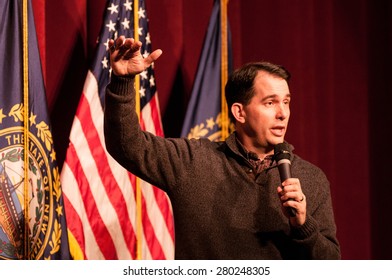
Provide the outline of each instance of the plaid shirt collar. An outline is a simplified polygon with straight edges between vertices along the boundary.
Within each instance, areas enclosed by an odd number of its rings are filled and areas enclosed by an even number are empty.
[[[273,155],[267,155],[264,159],[260,159],[256,153],[247,150],[237,137],[236,136],[236,141],[238,148],[240,152],[251,165],[255,173],[258,174],[260,173],[273,164]]]

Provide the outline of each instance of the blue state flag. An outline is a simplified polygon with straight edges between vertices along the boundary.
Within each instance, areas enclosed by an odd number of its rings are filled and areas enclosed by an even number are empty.
[[[47,107],[46,99],[33,15],[30,1],[14,0],[1,0],[0,5],[1,22],[0,29],[0,104],[0,259],[69,259],[67,232],[60,179]],[[25,14],[21,11],[25,2],[28,6]]]
[[[221,134],[222,123],[221,100],[221,58],[222,46],[221,35],[222,30],[221,23],[221,15],[222,9],[220,0],[215,0],[203,46],[202,54],[200,59],[196,76],[182,129],[181,136],[189,138],[208,138],[213,141],[218,141],[222,139]],[[232,66],[231,38],[229,25],[227,25],[227,37],[228,55],[227,59],[228,65],[228,72],[231,72]]]

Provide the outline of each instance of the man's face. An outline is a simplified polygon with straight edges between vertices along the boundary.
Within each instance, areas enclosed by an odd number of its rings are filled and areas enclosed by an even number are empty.
[[[255,94],[252,98],[249,104],[243,107],[245,114],[245,120],[244,124],[247,137],[251,138],[254,146],[270,151],[275,145],[284,141],[284,137],[286,132],[290,115],[290,110],[289,106],[290,102],[290,94],[287,82],[283,79],[272,75],[268,73],[260,71],[254,81],[254,88]]]

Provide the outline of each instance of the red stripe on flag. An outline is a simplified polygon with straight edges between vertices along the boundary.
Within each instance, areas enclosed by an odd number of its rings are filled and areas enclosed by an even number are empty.
[[[115,247],[110,234],[105,225],[101,217],[93,195],[90,189],[90,186],[80,162],[74,147],[71,143],[67,151],[67,162],[78,183],[78,187],[80,191],[90,226],[100,249],[106,260],[107,259],[118,259]]]
[[[142,130],[146,130],[144,121],[143,116],[141,111],[140,114],[140,126]]]
[[[162,247],[166,244],[161,244],[152,225],[155,222],[151,220],[148,214],[148,207],[143,195],[142,199],[143,225],[143,229],[148,247],[150,251],[152,259],[166,259],[165,253]],[[159,189],[154,186],[150,185],[152,189],[153,194],[159,210],[170,235],[172,242],[174,239],[174,228],[172,220],[171,206],[168,199],[166,195],[163,191]],[[145,120],[153,120],[154,131],[149,131],[151,132],[159,134],[163,136],[163,130],[161,126],[161,122],[159,114],[159,108],[157,108],[157,96],[155,95],[151,99],[149,103],[150,109],[150,114],[147,114],[142,110],[140,114],[140,126],[142,130],[146,130],[146,124]],[[133,180],[135,180],[135,176],[132,176]]]
[[[156,236],[156,234],[149,218],[146,205],[146,201],[143,199],[142,207],[143,219],[143,228],[147,244],[150,250],[151,255],[152,259],[166,259],[164,252],[160,243]]]
[[[172,220],[171,205],[165,193],[157,188],[155,186],[153,190],[156,202],[166,223],[170,236],[174,243],[174,226]],[[156,135],[160,136],[164,136],[160,115],[159,104],[157,93],[151,99],[149,103],[150,107],[151,116],[155,129]],[[141,113],[141,121],[146,117]],[[144,130],[144,122],[141,122],[141,124]]]
[[[154,193],[156,201],[160,210],[166,222],[171,237],[174,243],[174,226],[172,222],[171,203],[170,205],[169,200],[166,196],[160,189],[154,188]],[[156,135],[164,137],[160,114],[159,104],[157,92],[150,101],[151,113],[151,117],[154,123],[155,128],[156,132]]]
[[[155,187],[153,189],[156,202],[161,212],[166,224],[168,230],[170,234],[171,239],[174,244],[174,236],[175,236],[174,232],[175,232],[174,228],[174,224],[172,221],[172,214],[170,201],[164,192],[159,189]]]
[[[83,224],[79,216],[75,210],[75,209],[71,203],[68,199],[68,198],[64,193],[63,197],[66,213],[66,217],[68,221],[72,221],[71,223],[67,223],[67,227],[68,229],[72,234],[76,240],[83,254],[83,258],[87,260],[85,249],[85,240],[83,230]]]
[[[161,123],[160,111],[159,108],[157,92],[151,99],[149,103],[151,108],[151,117],[153,121],[155,128],[157,137],[158,136],[164,136],[163,129]]]
[[[84,95],[83,93],[80,100],[80,106],[85,109],[79,112],[79,118],[91,152],[95,161],[101,179],[109,199],[115,210],[128,248],[133,258],[135,257],[135,234],[132,223],[129,219],[127,205],[119,186],[116,181],[108,161],[107,154],[101,144],[99,136],[93,124],[93,120],[90,113],[90,105]]]

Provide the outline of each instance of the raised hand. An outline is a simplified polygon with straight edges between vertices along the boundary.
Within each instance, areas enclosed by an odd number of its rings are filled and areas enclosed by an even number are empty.
[[[148,57],[144,58],[141,53],[141,48],[142,44],[140,41],[136,41],[132,38],[126,38],[123,36],[119,36],[115,42],[112,38],[109,42],[110,60],[113,73],[117,76],[131,75],[132,76],[136,75],[140,73],[149,67],[150,67],[153,62],[157,60],[162,53],[162,50],[158,49],[152,52]]]

